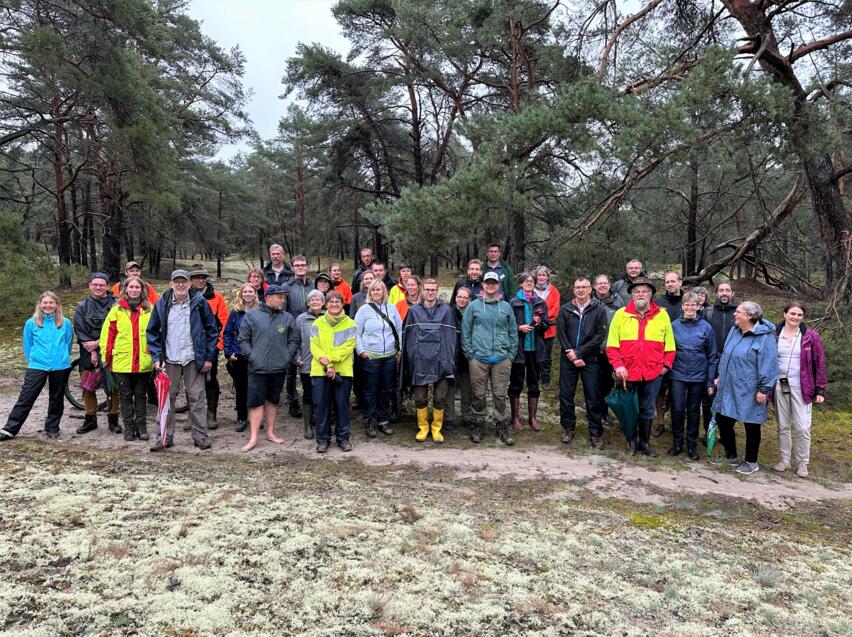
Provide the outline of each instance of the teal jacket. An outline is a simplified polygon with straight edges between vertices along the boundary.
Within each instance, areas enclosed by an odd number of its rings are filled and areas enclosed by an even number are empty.
[[[63,316],[62,327],[56,327],[53,315],[44,315],[42,328],[37,326],[34,318],[30,318],[25,324],[23,334],[23,346],[24,354],[28,364],[28,368],[43,371],[55,371],[67,369],[71,367],[70,354],[74,337],[71,321]]]
[[[518,345],[518,328],[512,309],[506,301],[499,300],[475,299],[463,314],[461,340],[464,356],[469,360],[476,359],[485,362],[498,362],[504,359],[511,359],[515,357]]]

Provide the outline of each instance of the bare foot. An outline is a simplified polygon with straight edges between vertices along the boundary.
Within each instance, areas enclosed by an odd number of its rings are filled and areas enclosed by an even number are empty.
[[[247,452],[253,449],[257,444],[257,439],[255,438],[251,438],[246,445],[241,448],[242,453],[243,452]]]
[[[275,435],[272,431],[267,434],[267,439],[271,442],[275,444],[281,444],[285,441],[284,440]]]

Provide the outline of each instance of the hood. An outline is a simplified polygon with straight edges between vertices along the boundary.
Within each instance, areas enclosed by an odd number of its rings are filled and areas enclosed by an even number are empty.
[[[202,293],[203,297],[208,300],[214,298],[214,288],[212,284],[208,281]]]
[[[765,319],[761,319],[761,321],[757,324],[755,326],[752,331],[753,334],[758,335],[773,334],[775,331],[775,327],[772,323]]]

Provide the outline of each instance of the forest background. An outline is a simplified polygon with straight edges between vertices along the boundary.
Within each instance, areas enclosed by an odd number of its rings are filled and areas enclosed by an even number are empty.
[[[603,271],[617,276],[627,258],[638,255],[653,269],[677,267],[692,285],[727,277],[754,279],[814,305],[817,324],[832,332],[836,348],[849,345],[844,325],[852,295],[849,178],[852,6],[849,2],[652,0],[646,4],[525,0],[340,0],[331,11],[350,48],[345,54],[318,43],[301,43],[281,67],[282,114],[276,136],[264,140],[254,130],[246,108],[245,59],[238,47],[226,50],[206,34],[184,0],[13,0],[0,9],[0,277],[7,320],[21,321],[41,288],[77,285],[93,269],[119,276],[124,260],[135,259],[155,278],[182,261],[201,259],[218,263],[233,257],[262,266],[269,243],[280,242],[288,252],[355,261],[359,247],[367,245],[392,264],[408,260],[421,272],[458,271],[490,241],[500,241],[516,271],[545,262],[561,277]],[[238,141],[247,149],[225,162],[217,151]],[[848,380],[841,364],[833,378]]]

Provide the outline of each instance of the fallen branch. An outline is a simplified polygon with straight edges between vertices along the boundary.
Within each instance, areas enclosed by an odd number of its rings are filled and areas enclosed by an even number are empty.
[[[694,284],[709,280],[727,266],[740,260],[777,227],[779,223],[789,216],[800,202],[806,193],[808,182],[805,172],[801,170],[793,187],[783,201],[778,204],[767,221],[760,227],[751,232],[743,241],[737,250],[704,268],[696,274],[685,278],[684,283]]]

